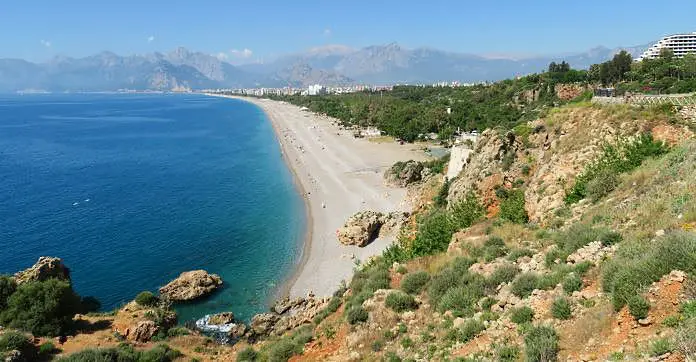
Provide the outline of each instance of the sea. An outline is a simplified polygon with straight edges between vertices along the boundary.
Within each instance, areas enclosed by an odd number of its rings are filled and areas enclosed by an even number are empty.
[[[133,299],[138,292],[154,291],[186,270],[202,269],[221,275],[225,287],[204,300],[176,306],[180,322],[194,321],[212,313],[231,311],[241,320],[249,320],[253,314],[265,311],[300,260],[306,228],[305,206],[283,157],[271,124],[261,109],[248,102],[191,94],[33,94],[29,95],[0,95],[0,274],[11,274],[33,265],[40,256],[59,256],[70,269],[74,288],[81,296],[95,296],[102,304],[102,311],[112,310]]]

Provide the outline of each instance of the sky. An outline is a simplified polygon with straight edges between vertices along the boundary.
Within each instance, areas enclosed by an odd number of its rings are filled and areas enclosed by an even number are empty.
[[[123,55],[172,50],[178,46],[217,55],[233,63],[267,61],[284,54],[299,52],[310,48],[335,44],[359,47],[396,42],[408,49],[423,46],[449,51],[487,55],[493,54],[511,56],[562,54],[584,51],[600,45],[610,47],[642,45],[672,33],[696,32],[696,0],[615,0],[611,1],[521,0],[417,0],[361,0],[341,1],[297,0],[293,1],[149,0],[1,0],[0,5],[0,58],[21,58],[37,62],[57,56],[83,57],[107,50]]]

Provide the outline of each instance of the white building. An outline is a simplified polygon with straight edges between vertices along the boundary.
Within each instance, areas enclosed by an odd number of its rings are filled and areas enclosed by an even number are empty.
[[[326,94],[326,89],[324,86],[317,84],[313,85],[309,85],[308,90],[307,94],[311,96],[315,95],[319,95]]]
[[[684,56],[688,53],[696,53],[696,32],[687,34],[678,34],[667,36],[663,38],[643,53],[637,60],[640,61],[644,59],[653,59],[658,58],[663,48],[664,49],[671,49],[676,57],[680,58]]]

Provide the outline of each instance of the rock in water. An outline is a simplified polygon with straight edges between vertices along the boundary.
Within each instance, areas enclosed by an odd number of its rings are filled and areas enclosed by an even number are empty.
[[[21,284],[33,281],[42,281],[53,278],[68,281],[70,281],[70,274],[69,270],[62,262],[61,258],[42,256],[33,266],[23,271],[16,273],[14,277],[17,284]]]
[[[211,316],[208,320],[208,324],[213,325],[223,325],[227,324],[234,323],[235,319],[234,314],[231,312],[223,312]]]
[[[383,223],[383,218],[381,213],[373,211],[360,211],[352,216],[346,221],[345,225],[337,230],[338,241],[345,245],[355,245],[361,247],[365,246],[376,238],[379,230]]]
[[[215,274],[210,274],[203,270],[195,270],[182,273],[179,277],[159,289],[160,294],[164,297],[172,301],[190,301],[202,297],[211,293],[223,284],[221,278]]]

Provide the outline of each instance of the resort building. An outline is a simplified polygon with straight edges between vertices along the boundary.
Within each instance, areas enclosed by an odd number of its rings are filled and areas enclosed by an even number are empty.
[[[692,33],[684,34],[678,34],[667,36],[663,38],[644,52],[637,60],[640,61],[644,59],[654,59],[658,57],[663,49],[671,49],[676,57],[680,58],[684,56],[688,53],[696,53],[696,32]]]

